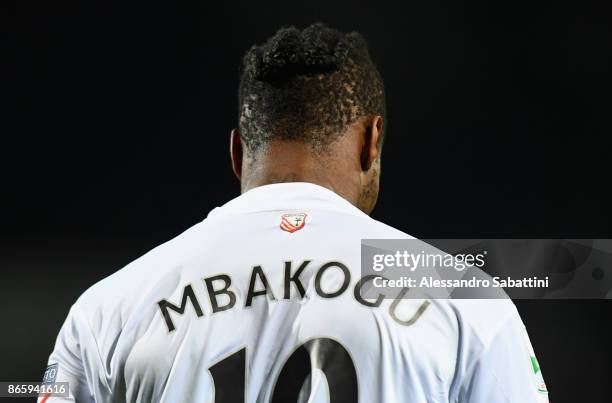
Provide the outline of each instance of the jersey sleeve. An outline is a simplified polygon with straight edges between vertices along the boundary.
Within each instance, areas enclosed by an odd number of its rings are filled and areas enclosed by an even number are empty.
[[[81,317],[78,308],[75,304],[71,309],[58,335],[54,349],[49,358],[47,368],[43,379],[43,383],[49,383],[68,382],[68,397],[63,397],[52,395],[45,395],[41,394],[38,399],[38,403],[73,402],[80,402],[87,403],[95,401],[88,385],[83,351],[89,341],[89,337],[84,337],[84,329],[88,326]]]
[[[473,372],[465,380],[462,396],[458,401],[462,403],[488,403],[492,402],[515,403],[549,403],[548,392],[539,366],[525,328],[517,312],[500,328],[500,329],[473,365]]]

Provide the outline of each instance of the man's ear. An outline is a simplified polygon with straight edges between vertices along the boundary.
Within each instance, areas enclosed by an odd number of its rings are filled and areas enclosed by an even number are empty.
[[[367,121],[366,120],[363,143],[360,158],[362,171],[368,171],[379,156],[379,140],[381,140],[383,121],[382,116],[375,116]]]
[[[238,180],[241,180],[242,172],[243,150],[241,138],[240,134],[238,129],[234,128],[231,132],[230,139],[230,154],[232,166],[233,171]]]

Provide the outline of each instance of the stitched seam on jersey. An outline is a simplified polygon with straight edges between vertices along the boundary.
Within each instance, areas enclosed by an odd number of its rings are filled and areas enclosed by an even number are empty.
[[[99,360],[100,368],[105,368],[102,357],[100,351],[98,342],[95,336],[88,319],[87,316],[83,315],[83,318],[92,339],[96,348],[97,356]],[[107,380],[106,373],[105,369],[102,377],[105,385],[111,395],[112,394],[112,390],[109,385]],[[78,310],[79,315],[82,313],[80,307],[76,304],[74,304],[75,310]]]
[[[500,321],[498,322],[499,324],[493,333],[492,331],[493,337],[490,338],[490,341],[487,345],[482,338],[478,337],[478,339],[482,344],[482,345],[487,347],[479,354],[478,359],[482,358],[483,354],[487,352],[490,347],[492,343],[491,341],[495,340],[498,336],[501,330],[508,322],[512,320],[511,316],[512,317],[516,310],[515,306],[512,306],[513,309]],[[474,334],[478,336],[478,334],[475,329],[470,322],[468,325],[474,333]]]
[[[337,213],[355,217],[360,217],[376,221],[369,216],[362,212],[352,212],[342,208],[328,207],[327,208],[318,206],[315,207],[311,206],[289,206],[285,207],[264,208],[257,210],[249,210],[245,211],[235,210],[226,210],[222,207],[218,207],[219,211],[212,215],[209,215],[200,222],[203,222],[222,218],[233,217],[240,215],[247,215],[265,213],[276,213],[290,211],[320,211],[332,213]]]
[[[499,389],[501,392],[504,399],[507,403],[512,403],[508,396],[504,393],[504,390],[500,387]],[[491,372],[491,373],[495,380],[497,384],[501,386],[502,384],[500,381],[500,380],[495,373],[496,372]]]
[[[450,385],[449,392],[449,397],[455,396],[459,396],[461,386],[463,386],[463,380],[458,380],[457,376],[460,360],[459,358],[463,351],[461,345],[461,341],[463,337],[463,331],[460,325],[458,316],[455,312],[455,318],[457,325],[458,336],[457,341],[457,353],[455,357],[453,378]],[[457,382],[459,384],[457,387]]]
[[[483,340],[479,337],[477,338],[480,342],[485,348],[478,354],[478,358],[474,360],[466,374],[471,374],[464,379],[470,380],[473,378],[477,365],[482,359],[484,355],[488,352],[494,340],[498,337],[501,330],[507,323],[511,318],[514,313],[516,308],[513,305],[513,308],[500,323],[500,324],[495,331],[493,336],[488,344],[485,344]],[[475,335],[478,335],[471,323],[468,323],[469,328],[473,331]],[[459,386],[459,391],[465,386],[465,382],[463,379]],[[511,403],[506,396],[504,395],[505,400],[510,403]],[[496,376],[495,379],[499,382]]]

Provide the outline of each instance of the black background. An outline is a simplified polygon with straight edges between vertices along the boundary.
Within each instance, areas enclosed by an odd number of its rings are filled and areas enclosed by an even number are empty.
[[[0,20],[3,31],[2,94],[8,104],[3,109],[0,153],[3,175],[1,197],[0,380],[40,380],[56,334],[71,304],[88,286],[204,218],[209,210],[238,195],[239,187],[232,175],[227,154],[229,130],[236,124],[236,94],[241,56],[253,42],[262,42],[280,26],[324,21],[343,30],[358,30],[366,37],[386,83],[389,108],[388,132],[384,151],[382,192],[374,217],[418,237],[597,237],[612,238],[610,167],[610,87],[604,83],[610,72],[610,13],[596,2],[491,2],[425,1],[369,3],[330,1],[301,4],[285,2],[153,2],[139,3],[75,2],[3,3]],[[610,402],[607,389],[611,374],[610,301],[517,301],[550,389],[552,402]]]

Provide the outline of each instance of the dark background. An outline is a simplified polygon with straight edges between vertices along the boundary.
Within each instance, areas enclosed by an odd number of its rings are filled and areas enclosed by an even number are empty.
[[[238,185],[232,176],[227,155],[229,131],[235,124],[240,57],[252,43],[266,40],[279,26],[324,21],[343,30],[358,30],[367,38],[387,86],[389,122],[384,155],[382,193],[373,216],[417,237],[509,237],[612,238],[610,167],[610,87],[604,83],[610,72],[610,13],[596,2],[544,3],[431,1],[352,3],[330,0],[303,4],[283,2],[124,2],[117,7],[106,2],[3,2],[0,22],[3,32],[1,92],[7,103],[2,112],[0,150],[2,169],[0,252],[0,380],[40,380],[56,334],[71,304],[88,286],[204,218],[209,210],[238,195]],[[611,374],[610,301],[517,301],[551,392],[551,402],[610,402],[607,390]]]

